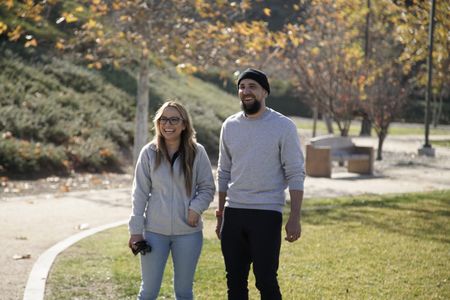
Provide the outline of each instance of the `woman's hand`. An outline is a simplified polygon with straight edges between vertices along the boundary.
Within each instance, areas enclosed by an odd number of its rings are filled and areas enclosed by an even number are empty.
[[[139,241],[144,240],[144,238],[142,234],[132,234],[131,236],[130,234],[130,238],[128,244],[129,248],[131,249],[134,243]]]
[[[188,212],[188,218],[187,220],[188,224],[192,227],[196,227],[198,224],[200,217],[200,215],[198,213],[191,209],[189,209]]]

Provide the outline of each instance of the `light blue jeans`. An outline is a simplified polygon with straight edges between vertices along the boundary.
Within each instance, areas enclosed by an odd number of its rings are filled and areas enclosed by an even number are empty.
[[[141,256],[141,267],[142,281],[140,291],[138,297],[139,300],[151,300],[156,299],[159,293],[166,263],[170,252],[172,257],[174,270],[174,288],[176,300],[193,299],[193,283],[196,266],[198,262],[202,247],[203,241],[203,236],[202,231],[196,232],[192,234],[167,236],[146,231],[145,238],[152,248],[151,252]]]

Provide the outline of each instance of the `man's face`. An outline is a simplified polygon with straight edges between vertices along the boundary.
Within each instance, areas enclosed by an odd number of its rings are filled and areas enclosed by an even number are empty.
[[[252,115],[258,113],[261,109],[261,107],[265,107],[265,99],[267,95],[267,92],[259,83],[252,79],[247,78],[240,81],[239,85],[238,90],[239,97],[241,101],[241,107],[244,112],[248,115]]]

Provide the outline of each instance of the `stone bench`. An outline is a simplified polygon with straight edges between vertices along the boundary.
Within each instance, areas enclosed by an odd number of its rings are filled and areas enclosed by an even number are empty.
[[[343,162],[341,163],[347,162],[347,168],[348,172],[363,174],[373,174],[373,166],[374,158],[373,147],[368,147],[356,146],[349,137],[327,135],[325,136],[319,136],[311,139],[309,144],[306,147],[306,161],[305,166],[307,175],[314,177],[331,177],[332,165],[333,161]]]

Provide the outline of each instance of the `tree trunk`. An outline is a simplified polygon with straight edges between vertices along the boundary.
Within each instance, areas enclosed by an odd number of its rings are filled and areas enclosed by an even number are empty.
[[[371,136],[372,123],[370,119],[368,117],[367,113],[365,113],[364,112],[363,117],[361,124],[360,136]]]
[[[385,131],[382,128],[380,132],[378,135],[378,144],[377,155],[376,160],[382,160],[382,151],[383,145],[386,135]]]
[[[324,114],[323,117],[327,130],[327,133],[330,134],[334,134],[334,132],[332,124],[332,118],[328,115],[330,114]]]
[[[316,135],[317,124],[318,114],[318,109],[316,104],[313,108],[313,128],[312,137],[315,137]]]
[[[149,65],[147,57],[143,56],[141,59],[139,67],[138,83],[137,92],[137,103],[136,107],[135,128],[134,140],[133,155],[133,165],[135,165],[137,161],[140,152],[142,148],[148,141],[148,121],[149,99],[149,83],[148,79],[149,73]]]

